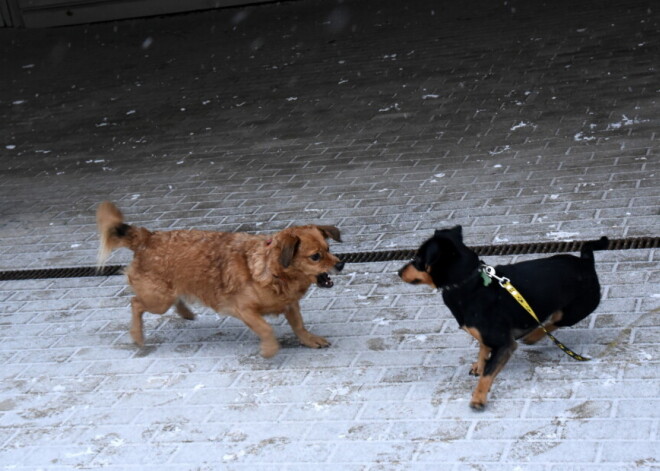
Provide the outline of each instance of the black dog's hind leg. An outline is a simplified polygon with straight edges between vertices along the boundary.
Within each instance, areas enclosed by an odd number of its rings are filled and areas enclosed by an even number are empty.
[[[552,314],[550,318],[544,325],[545,329],[538,327],[531,332],[526,335],[522,338],[522,342],[528,345],[532,345],[539,341],[546,335],[546,331],[551,332],[555,330],[560,326],[556,324],[563,318],[563,311],[559,310]]]
[[[502,346],[492,348],[490,356],[485,364],[483,372],[480,376],[478,384],[474,391],[470,403],[470,407],[476,410],[480,410],[484,409],[490,389],[495,378],[510,358],[517,347],[517,344],[512,338],[508,343]]]

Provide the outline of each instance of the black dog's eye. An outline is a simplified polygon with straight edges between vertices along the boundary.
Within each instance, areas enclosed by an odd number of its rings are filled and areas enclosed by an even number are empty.
[[[316,262],[320,260],[321,258],[321,257],[320,253],[315,253],[309,257],[311,260]]]

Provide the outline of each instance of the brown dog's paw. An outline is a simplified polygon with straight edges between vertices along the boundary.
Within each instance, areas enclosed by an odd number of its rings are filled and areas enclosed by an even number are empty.
[[[469,375],[473,376],[477,376],[477,377],[481,375],[481,372],[479,371],[479,367],[477,362],[475,362],[472,366],[469,372]]]
[[[328,347],[331,345],[329,341],[322,337],[307,332],[299,337],[300,342],[304,345],[311,348],[323,348]]]
[[[278,342],[276,341],[267,341],[261,342],[261,356],[265,358],[270,358],[274,356],[278,352],[280,347]]]
[[[485,408],[485,403],[483,402],[473,400],[470,402],[470,406],[473,410],[478,411],[483,411]]]
[[[144,339],[143,334],[141,330],[137,330],[131,329],[130,334],[135,344],[139,346],[140,347],[144,347]]]

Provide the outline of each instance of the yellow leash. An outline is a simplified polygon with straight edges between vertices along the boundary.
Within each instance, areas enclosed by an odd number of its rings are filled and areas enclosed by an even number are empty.
[[[580,355],[568,348],[549,332],[546,329],[540,321],[534,311],[519,291],[513,286],[508,278],[497,276],[493,267],[484,264],[483,271],[487,276],[487,277],[496,279],[500,285],[530,314],[549,338],[565,353],[574,359],[580,361],[590,361],[590,358],[587,358]],[[485,283],[486,285],[490,283]]]

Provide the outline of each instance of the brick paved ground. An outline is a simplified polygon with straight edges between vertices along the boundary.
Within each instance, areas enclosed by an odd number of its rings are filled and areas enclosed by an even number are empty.
[[[97,248],[93,211],[102,198],[118,202],[131,222],[157,229],[192,227],[258,232],[309,222],[337,224],[346,240],[335,252],[414,247],[436,228],[461,223],[469,245],[659,234],[658,101],[659,14],[652,2],[492,2],[350,1],[306,1],[43,31],[0,31],[0,269],[93,265]],[[273,320],[284,348],[274,360],[259,358],[256,338],[238,321],[198,308],[200,318],[192,324],[171,315],[147,317],[148,347],[138,351],[127,336],[129,294],[122,277],[0,282],[0,465],[7,469],[303,469],[437,469],[540,470],[651,469],[659,464],[660,382],[658,345],[660,293],[657,249],[597,253],[605,298],[594,315],[557,336],[595,361],[578,365],[548,342],[519,349],[496,383],[487,412],[474,414],[467,405],[475,381],[466,374],[477,347],[457,326],[436,293],[398,282],[395,262],[349,265],[332,290],[310,290],[302,305],[310,329],[334,342],[330,350],[314,351],[299,346],[282,320]],[[119,251],[109,262],[127,262],[129,254]],[[491,263],[509,263],[513,257],[489,257]]]

